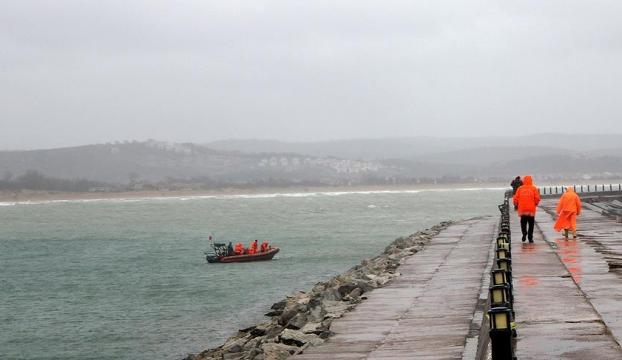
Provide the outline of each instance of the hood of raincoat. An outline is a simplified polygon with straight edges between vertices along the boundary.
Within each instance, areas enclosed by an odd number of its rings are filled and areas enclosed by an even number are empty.
[[[529,186],[533,185],[533,180],[531,176],[529,175],[525,175],[523,179],[523,185]]]
[[[566,192],[574,192],[574,191],[573,187],[570,186],[566,188]]]

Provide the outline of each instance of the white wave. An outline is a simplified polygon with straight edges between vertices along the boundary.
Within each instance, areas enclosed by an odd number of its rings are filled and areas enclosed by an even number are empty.
[[[506,190],[509,188],[507,187],[473,187],[469,188],[446,188],[432,189],[428,189],[425,191],[434,192],[441,192],[462,191],[493,191]]]
[[[11,202],[0,202],[0,206],[7,206],[30,205],[44,205],[53,204],[76,203],[87,203],[110,202],[120,203],[125,202],[134,202],[152,200],[165,199],[162,197],[157,198],[149,197],[143,198],[107,198],[85,199],[66,199],[44,200],[31,200]]]
[[[200,195],[141,197],[111,198],[75,199],[47,200],[14,201],[10,202],[0,202],[0,206],[33,205],[59,204],[72,203],[120,203],[158,201],[187,201],[211,199],[224,200],[247,199],[293,198],[319,197],[326,196],[331,197],[361,195],[384,194],[414,194],[430,192],[447,192],[470,191],[497,191],[508,189],[504,187],[470,187],[468,188],[439,188],[396,190],[372,190],[350,191],[331,191],[309,192],[275,193],[242,194],[220,195]]]

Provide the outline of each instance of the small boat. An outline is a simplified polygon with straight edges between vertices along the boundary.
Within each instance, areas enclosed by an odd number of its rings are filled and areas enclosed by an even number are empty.
[[[277,247],[273,247],[264,252],[258,252],[254,254],[231,255],[219,256],[207,255],[206,258],[209,263],[225,263],[240,262],[263,261],[270,260],[281,250]]]
[[[226,263],[241,262],[264,261],[270,260],[281,250],[277,247],[271,247],[262,252],[259,251],[253,254],[236,254],[232,252],[228,245],[219,243],[213,243],[212,245],[213,251],[209,252],[205,252],[208,263]]]

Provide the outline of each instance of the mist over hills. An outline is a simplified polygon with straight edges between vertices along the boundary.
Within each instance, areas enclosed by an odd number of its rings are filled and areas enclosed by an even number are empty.
[[[251,153],[279,153],[283,152],[305,154],[317,156],[332,156],[353,159],[366,159],[377,160],[394,158],[403,159],[430,159],[434,156],[459,150],[496,148],[507,149],[506,153],[519,152],[529,152],[538,155],[538,151],[557,152],[587,153],[609,149],[621,148],[622,140],[622,134],[590,134],[584,135],[555,133],[553,134],[537,134],[525,136],[511,136],[462,138],[448,137],[444,138],[423,136],[406,138],[370,139],[353,139],[311,142],[287,142],[272,140],[225,140],[206,143],[206,146],[215,149],[229,151],[239,151]]]
[[[603,178],[622,177],[622,135],[584,135],[542,134],[522,137],[485,138],[436,138],[426,137],[391,139],[364,139],[301,143],[291,143],[275,141],[243,140],[222,141],[205,144],[171,143],[152,140],[141,142],[122,142],[43,150],[17,151],[0,151],[0,186],[17,188],[21,186],[45,188],[52,185],[45,178],[77,180],[82,178],[81,187],[117,189],[121,186],[131,189],[148,187],[162,189],[201,189],[234,186],[307,186],[403,184],[454,182],[506,181],[518,174],[532,173],[540,180]]]

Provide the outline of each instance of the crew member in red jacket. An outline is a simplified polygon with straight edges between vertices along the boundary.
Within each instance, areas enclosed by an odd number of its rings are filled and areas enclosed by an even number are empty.
[[[248,254],[253,254],[257,253],[258,247],[258,240],[254,240],[250,245],[248,250]]]
[[[269,247],[269,245],[268,241],[264,240],[261,245],[260,250],[261,252],[265,252],[268,251]]]
[[[242,243],[238,242],[237,244],[236,242],[234,249],[234,253],[237,255],[242,255],[244,252],[244,247]]]
[[[520,217],[522,237],[523,243],[528,238],[529,242],[533,243],[533,232],[536,212],[536,208],[540,201],[540,196],[538,188],[533,185],[533,181],[532,176],[528,175],[523,177],[523,185],[519,187],[513,197],[513,202],[517,209],[518,216]]]

